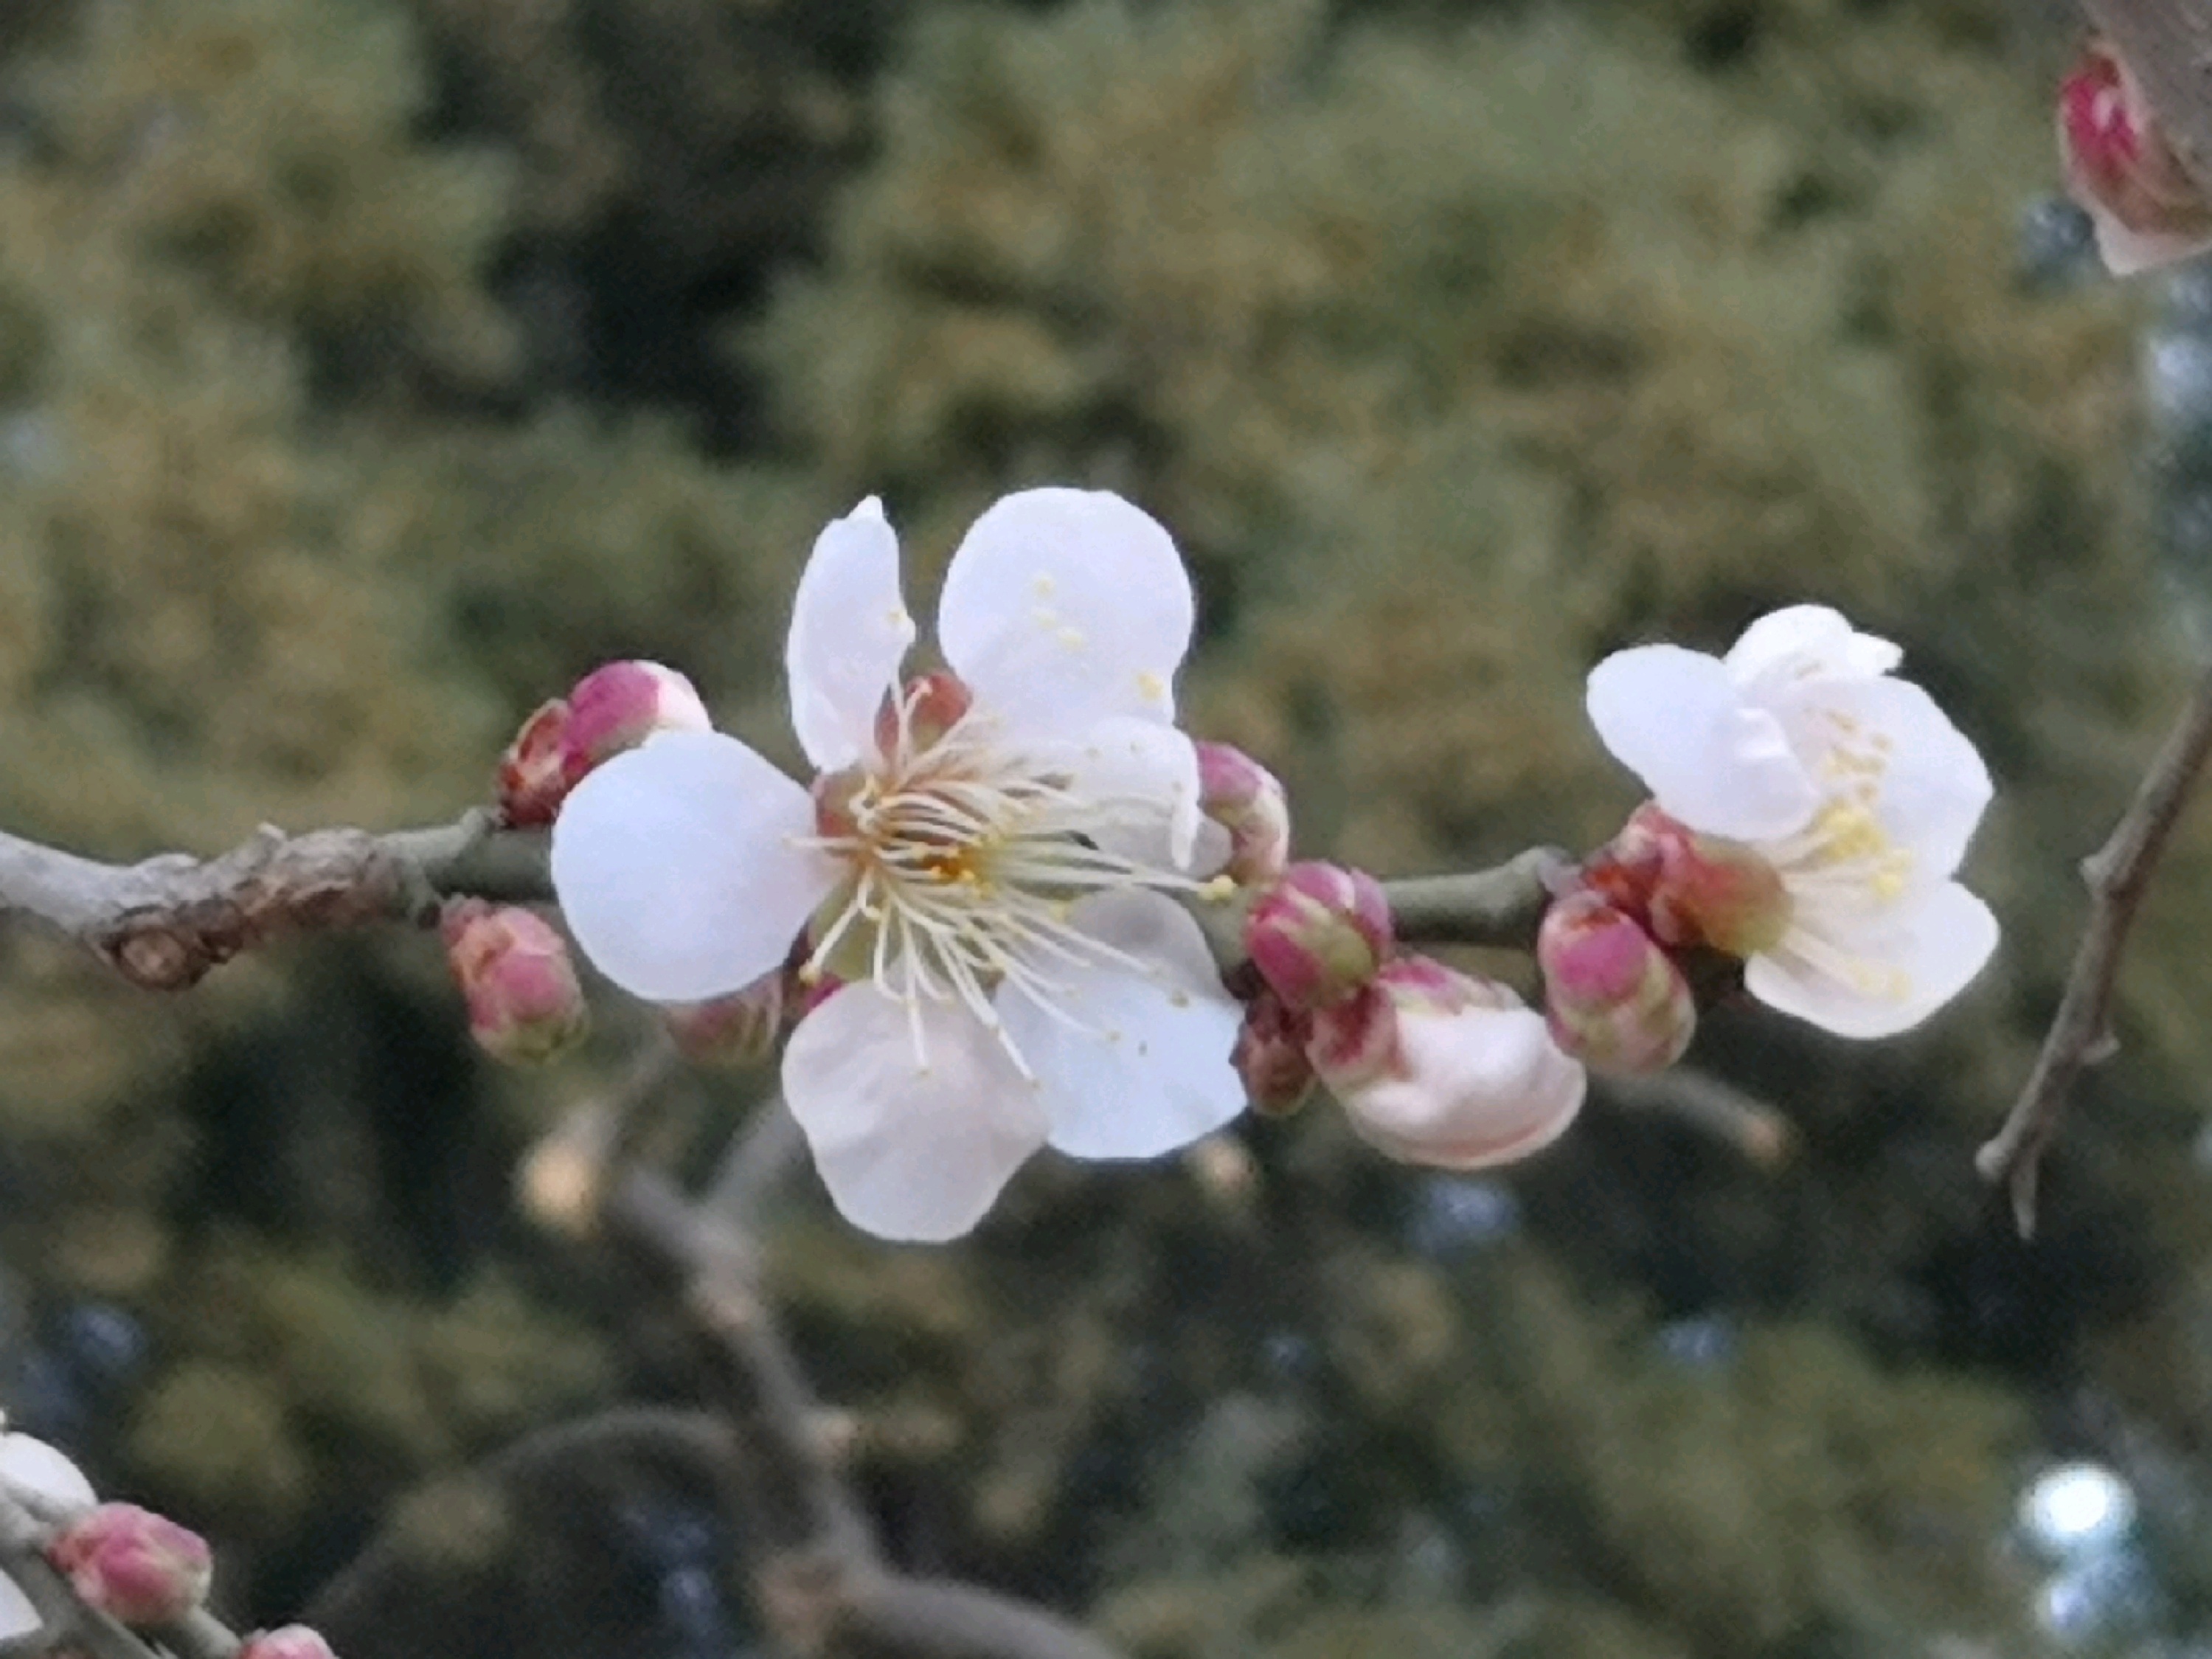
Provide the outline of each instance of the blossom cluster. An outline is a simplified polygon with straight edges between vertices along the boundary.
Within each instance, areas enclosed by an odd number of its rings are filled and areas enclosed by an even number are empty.
[[[889,1239],[946,1240],[974,1227],[1022,1163],[1043,1148],[1087,1159],[1152,1159],[1222,1128],[1247,1108],[1282,1114],[1324,1085],[1361,1137],[1394,1158],[1464,1170],[1528,1156],[1563,1133],[1583,1102],[1587,1071],[1656,1071],[1685,1053],[1701,1006],[1735,991],[1846,1036],[1885,1036],[1917,1024],[1964,988],[1995,948],[1995,919],[1954,878],[1991,787],[1975,749],[1921,689],[1895,676],[1899,652],[1818,606],[1786,609],[1756,622],[1723,658],[1656,644],[1616,653],[1591,673],[1587,706],[1599,738],[1650,792],[1613,839],[1556,880],[1535,945],[1541,1000],[1401,948],[1387,887],[1363,872],[1291,859],[1290,804],[1279,781],[1250,757],[1179,729],[1176,684],[1195,623],[1193,586],[1167,530],[1115,494],[1042,488],[1007,495],[976,520],[945,571],[932,660],[917,665],[896,535],[872,497],[822,532],[798,588],[784,665],[802,779],[712,725],[689,681],[658,664],[612,664],[532,717],[501,768],[501,815],[512,824],[550,823],[552,878],[562,919],[585,956],[617,986],[660,1006],[678,1045],[694,1058],[761,1060],[779,1049],[781,1088],[834,1203],[854,1224]],[[448,908],[445,933],[479,1041],[505,1058],[544,1058],[581,1032],[583,996],[557,933],[529,913],[465,901]]]

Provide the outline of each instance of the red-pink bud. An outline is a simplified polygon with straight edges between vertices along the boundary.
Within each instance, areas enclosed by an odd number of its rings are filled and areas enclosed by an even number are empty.
[[[1394,932],[1389,908],[1380,884],[1364,872],[1310,860],[1290,865],[1255,902],[1246,921],[1243,942],[1253,965],[1288,1009],[1309,1012],[1340,1000],[1367,984],[1394,947]]]
[[[1563,1051],[1601,1072],[1637,1075],[1662,1070],[1680,1058],[1695,1032],[1696,1008],[1689,987],[1679,967],[1638,921],[1595,891],[1570,892],[1550,906],[1540,929],[1536,954],[1545,978],[1547,1018],[1553,1037]]]
[[[1306,1017],[1309,1024],[1308,1057],[1321,1083],[1341,1099],[1348,1091],[1389,1073],[1397,1062],[1398,1052],[1395,1012],[1390,1000],[1370,984],[1334,1003],[1315,1010]]]
[[[1279,780],[1249,756],[1228,744],[1200,740],[1194,744],[1199,763],[1201,812],[1230,832],[1231,851],[1222,872],[1240,885],[1255,886],[1279,877],[1287,866],[1291,830],[1286,793]]]
[[[204,1540],[170,1520],[134,1504],[106,1503],[67,1523],[48,1547],[49,1558],[86,1603],[129,1626],[160,1626],[176,1622],[200,1605],[207,1595],[212,1575],[211,1554]]]
[[[565,738],[572,786],[591,769],[662,731],[711,731],[712,720],[691,682],[680,673],[650,661],[626,660],[606,664],[587,674],[568,695],[571,714]]]
[[[564,700],[556,699],[541,705],[526,721],[499,763],[496,778],[498,808],[502,820],[512,827],[527,827],[550,823],[573,784],[566,764],[566,733],[571,711]]]
[[[530,911],[516,907],[495,907],[477,898],[449,902],[440,923],[450,964],[466,1000],[471,1036],[493,1057],[517,1064],[549,1060],[580,1040],[588,1028],[588,1010],[566,941],[553,927]]]
[[[2179,158],[2128,64],[2112,44],[2100,37],[2092,38],[2060,88],[2057,124],[2069,194],[2091,215],[2100,252],[2109,270],[2122,276],[2189,257],[2212,246],[2212,202]]]
[[[584,677],[567,696],[544,703],[530,716],[503,756],[497,772],[498,805],[503,822],[520,828],[551,823],[568,793],[592,769],[659,731],[711,730],[711,720],[696,690],[686,678],[658,664],[629,659],[604,665]]]
[[[1352,1006],[1360,1008],[1364,1033],[1357,1065],[1338,1072],[1321,1044],[1347,1005],[1316,1012],[1313,1057],[1357,1133],[1381,1151],[1405,1161],[1455,1170],[1480,1169],[1528,1156],[1558,1138],[1577,1115],[1587,1085],[1583,1069],[1554,1045],[1541,1018],[1525,1007],[1510,989],[1417,956],[1388,962]]]
[[[1642,920],[1656,942],[1673,949],[1704,945],[1743,958],[1771,949],[1784,937],[1792,915],[1792,904],[1779,872],[1759,852],[1741,843],[1697,834],[1649,802],[1633,814],[1610,847],[1595,855],[1584,870],[1584,883],[1629,915]]]
[[[253,1634],[242,1644],[237,1659],[336,1659],[327,1641],[317,1632],[307,1626],[295,1625]]]
[[[877,714],[873,731],[877,750],[883,756],[920,754],[935,747],[967,714],[973,704],[972,693],[965,684],[949,672],[937,671],[915,677],[884,701]]]
[[[704,1002],[664,1006],[661,1018],[680,1054],[697,1064],[732,1066],[755,1065],[771,1053],[781,1031],[785,1000],[785,975],[780,969],[738,992]]]
[[[1248,1004],[1232,1055],[1253,1109],[1265,1115],[1283,1116],[1296,1111],[1304,1103],[1316,1080],[1315,1069],[1305,1051],[1311,1035],[1310,1018],[1290,1012],[1272,992],[1264,989]]]

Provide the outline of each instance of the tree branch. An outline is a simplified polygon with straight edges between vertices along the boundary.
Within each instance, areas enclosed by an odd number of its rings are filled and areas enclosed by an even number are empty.
[[[2118,1046],[2112,1028],[2112,1004],[2127,939],[2155,867],[2212,750],[2212,665],[2207,665],[2160,749],[2130,805],[2104,845],[2081,865],[2092,908],[2058,1008],[2030,1077],[1997,1133],[1977,1152],[1976,1166],[1986,1180],[2008,1184],[2018,1229],[2024,1238],[2034,1231],[2040,1158],[2057,1133],[2071,1084],[2082,1067],[2106,1060]]]
[[[497,830],[485,813],[472,811],[451,826],[379,835],[347,828],[289,836],[268,826],[239,848],[211,860],[171,853],[126,866],[103,863],[0,833],[0,915],[30,919],[83,946],[136,985],[161,991],[186,988],[230,957],[285,933],[337,928],[383,919],[426,922],[441,896],[463,893],[514,902],[546,901],[551,895],[544,834]]]
[[[1577,861],[1559,848],[1540,847],[1527,850],[1490,870],[1445,876],[1395,879],[1382,883],[1400,941],[1410,944],[1451,944],[1533,948],[1537,931],[1559,879],[1575,868]]]

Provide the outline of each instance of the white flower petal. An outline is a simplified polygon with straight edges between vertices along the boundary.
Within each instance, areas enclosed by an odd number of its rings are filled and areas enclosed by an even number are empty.
[[[1171,1152],[1224,1125],[1243,1110],[1246,1093],[1231,1059],[1243,1010],[1224,988],[1196,921],[1170,899],[1150,893],[1116,893],[1085,899],[1071,913],[1073,925],[1142,964],[1142,972],[1112,963],[1051,964],[1047,970],[1062,988],[1054,1012],[1015,990],[1002,990],[997,1003],[1008,1035],[1038,1078],[1054,1148],[1085,1158],[1145,1158]]]
[[[2089,213],[2100,257],[2109,272],[2117,276],[2126,276],[2189,259],[2212,250],[2212,234],[2179,233],[2169,230],[2130,228],[2095,199],[2084,202]],[[2086,200],[2077,190],[2075,200]]]
[[[0,1436],[0,1480],[41,1496],[52,1503],[69,1508],[90,1508],[99,1500],[88,1480],[68,1455],[46,1442],[25,1433],[9,1432]]]
[[[0,1573],[0,1641],[12,1640],[40,1631],[43,1623],[28,1597],[12,1577]]]
[[[663,734],[594,769],[569,795],[553,826],[551,853],[552,881],[566,921],[583,951],[603,974],[635,995],[655,1001],[697,1001],[741,989],[783,962],[802,927],[834,884],[836,868],[826,857],[793,844],[813,830],[813,808],[807,791],[736,739],[711,732]]]
[[[932,1002],[919,1004],[920,1053],[908,1011],[864,982],[837,991],[804,1018],[787,1044],[781,1075],[787,1104],[808,1139],[818,1170],[839,1211],[854,1224],[887,1239],[939,1243],[966,1233],[982,1218],[1013,1171],[1044,1143],[1048,1125],[1034,1085],[1020,1075],[994,1035],[963,1007]]]
[[[45,1442],[26,1434],[12,1432],[0,1435],[0,1479],[14,1488],[35,1494],[67,1510],[89,1509],[97,1503],[97,1496],[87,1477],[66,1455]],[[27,1595],[13,1578],[0,1573],[0,1640],[10,1640],[38,1631],[43,1623]]]
[[[1067,776],[1069,793],[1098,806],[1098,817],[1085,832],[1099,848],[1158,869],[1193,871],[1200,823],[1199,768],[1195,744],[1173,726],[1124,716],[1100,720],[1081,737],[1039,746],[1041,769]],[[1208,844],[1225,855],[1226,839]]]
[[[1825,606],[1803,605],[1767,613],[1749,625],[1724,658],[1730,677],[1759,700],[1788,681],[1819,676],[1861,678],[1889,673],[1901,659],[1901,649],[1890,641],[1856,631],[1842,614]]]
[[[1142,511],[1112,493],[1041,488],[1006,496],[978,517],[947,568],[937,629],[947,662],[1012,733],[1075,737],[1109,715],[1124,714],[1165,725],[1174,719],[1173,680],[1191,641],[1194,597],[1181,557],[1165,530]]]
[[[1778,837],[1801,829],[1818,803],[1818,791],[1796,757],[1777,719],[1763,709],[1747,706],[1725,666],[1713,657],[1668,645],[1651,645],[1616,653],[1599,664],[1589,676],[1585,706],[1607,750],[1640,776],[1662,810],[1698,832],[1751,842]]]
[[[1990,777],[1978,751],[1923,689],[1903,680],[1885,678],[1857,680],[1816,679],[1794,684],[1774,707],[1806,769],[1826,781],[1838,799],[1869,809],[1894,846],[1910,857],[1907,886],[1919,889],[1947,878],[1956,870],[1994,791]]]
[[[1936,887],[1913,906],[1855,930],[1814,926],[1793,930],[1775,952],[1752,957],[1746,967],[1746,987],[1761,1002],[1843,1036],[1863,1039],[1890,1036],[1917,1025],[1963,990],[1996,950],[1999,925],[1985,904],[1955,882]]]
[[[874,720],[886,694],[896,685],[898,671],[916,632],[902,596],[897,542],[877,497],[870,496],[851,514],[831,523],[819,535],[797,591],[786,656],[793,729],[805,754],[818,769],[830,772],[850,765],[872,750]]]

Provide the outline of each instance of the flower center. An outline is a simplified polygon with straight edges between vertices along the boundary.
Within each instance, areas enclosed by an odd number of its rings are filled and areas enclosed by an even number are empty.
[[[957,1004],[994,1032],[1025,1076],[1029,1069],[1005,1033],[993,998],[1009,983],[1056,1017],[1075,1024],[1062,970],[1107,963],[1141,970],[1127,954],[1085,932],[1070,919],[1078,899],[1111,890],[1195,891],[1200,884],[1184,874],[1106,851],[1098,839],[1115,825],[1165,819],[1169,802],[1092,797],[1048,757],[1001,739],[994,721],[960,703],[948,723],[933,717],[945,708],[944,676],[915,681],[887,702],[875,758],[816,781],[817,847],[843,864],[847,875],[815,916],[803,977],[867,981],[908,1011],[918,1057],[926,1060],[921,1014],[928,1005]]]

